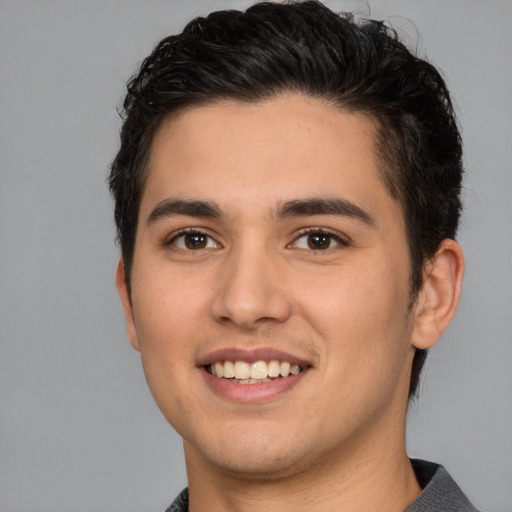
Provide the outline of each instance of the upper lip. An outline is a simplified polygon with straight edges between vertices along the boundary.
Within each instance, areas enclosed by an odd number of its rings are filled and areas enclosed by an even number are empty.
[[[219,349],[209,353],[202,357],[197,361],[198,366],[206,366],[219,361],[244,361],[250,363],[258,361],[266,361],[277,360],[281,362],[288,362],[302,367],[311,366],[311,363],[303,358],[293,355],[287,352],[268,347],[263,347],[248,350],[250,349],[229,348]]]

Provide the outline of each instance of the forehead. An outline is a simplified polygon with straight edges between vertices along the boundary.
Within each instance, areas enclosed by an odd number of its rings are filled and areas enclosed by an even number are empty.
[[[186,110],[164,121],[153,140],[148,167],[148,175],[141,207],[141,211],[170,196],[211,200],[230,206],[269,208],[279,202],[307,197],[325,197],[334,195],[351,196],[356,203],[366,196],[366,203],[376,202],[388,193],[381,178],[380,165],[376,150],[377,125],[367,115],[347,112],[323,101],[298,94],[288,94],[252,103],[232,101],[220,101]]]

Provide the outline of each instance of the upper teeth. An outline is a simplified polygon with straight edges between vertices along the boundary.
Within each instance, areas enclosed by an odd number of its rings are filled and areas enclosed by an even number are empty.
[[[219,361],[209,365],[209,369],[212,375],[229,379],[251,379],[260,380],[279,377],[279,376],[286,377],[291,374],[294,375],[298,374],[302,368],[298,365],[287,362],[281,362],[274,360],[267,362],[261,360],[251,363],[240,361]]]

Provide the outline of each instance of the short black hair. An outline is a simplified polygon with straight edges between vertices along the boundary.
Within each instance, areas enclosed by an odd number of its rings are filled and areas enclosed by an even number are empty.
[[[460,192],[463,173],[461,139],[449,93],[443,78],[433,65],[413,54],[399,39],[396,32],[380,21],[356,18],[350,13],[337,14],[315,0],[285,4],[268,2],[257,3],[245,11],[225,10],[192,20],[181,33],[164,38],[143,62],[138,73],[129,80],[122,116],[121,146],[111,166],[109,185],[115,201],[115,220],[128,282],[132,265],[140,202],[146,179],[149,154],[155,134],[166,117],[189,108],[224,99],[255,102],[283,93],[294,92],[329,102],[335,108],[366,114],[376,122],[378,129],[377,152],[382,165],[382,176],[391,196],[400,202],[404,215],[411,260],[411,298],[415,297],[422,284],[424,263],[433,257],[442,240],[455,237],[461,210]],[[417,349],[413,363],[409,396],[416,392],[427,351]]]

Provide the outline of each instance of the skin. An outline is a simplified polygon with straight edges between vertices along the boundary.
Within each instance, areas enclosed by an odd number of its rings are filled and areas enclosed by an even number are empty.
[[[425,282],[411,309],[410,264],[402,207],[386,192],[375,151],[376,126],[370,118],[340,110],[314,99],[290,94],[251,104],[223,101],[192,109],[163,123],[152,146],[147,183],[142,197],[129,294],[122,260],[118,266],[117,285],[123,303],[130,342],[140,353],[149,387],[163,414],[184,439],[192,512],[230,510],[249,512],[263,510],[403,510],[420,492],[405,451],[405,420],[411,366],[415,348],[431,348],[450,321],[458,301],[464,264],[461,250],[453,240],[443,241],[434,259],[425,265]],[[213,351],[224,350],[280,350],[308,363],[295,386],[264,399],[237,401],[216,392],[208,382],[202,365]],[[303,211],[284,216],[283,204],[313,199],[347,202],[366,215]],[[176,199],[208,202],[217,208],[218,216],[176,213],[161,207]],[[328,247],[311,249],[312,233],[318,234]],[[186,248],[193,241],[201,240],[200,249]]]

